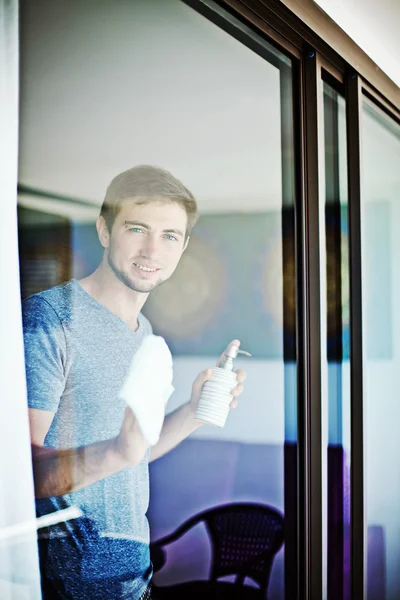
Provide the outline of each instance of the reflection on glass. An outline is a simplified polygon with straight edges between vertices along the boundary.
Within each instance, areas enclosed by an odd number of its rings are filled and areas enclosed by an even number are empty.
[[[156,333],[164,337],[173,355],[175,391],[166,407],[169,415],[187,404],[197,373],[214,365],[229,341],[237,338],[253,358],[238,358],[235,365],[248,371],[245,390],[223,429],[203,425],[173,449],[150,464],[150,502],[147,514],[150,527],[155,586],[162,587],[183,584],[206,593],[211,561],[211,540],[204,526],[189,527],[184,536],[173,536],[178,527],[205,510],[245,502],[246,508],[229,516],[219,514],[214,526],[221,532],[233,527],[238,546],[230,550],[244,562],[251,556],[261,560],[256,569],[250,569],[244,585],[263,587],[274,600],[296,596],[297,466],[296,367],[292,81],[291,61],[260,40],[257,54],[179,1],[120,2],[120,11],[110,11],[91,0],[85,0],[83,14],[75,28],[63,29],[69,13],[65,5],[54,15],[44,1],[34,11],[26,4],[22,28],[22,63],[25,74],[22,81],[21,110],[22,132],[20,178],[24,187],[19,210],[22,297],[26,297],[70,279],[79,299],[66,309],[68,326],[79,334],[95,317],[105,326],[103,341],[88,332],[71,351],[58,328],[59,365],[68,370],[68,385],[62,380],[44,391],[55,400],[48,422],[50,433],[37,443],[64,449],[85,445],[86,438],[77,439],[82,424],[93,425],[91,443],[107,442],[111,425],[117,438],[123,418],[108,421],[106,396],[122,410],[117,383],[111,391],[110,368],[121,383],[128,369],[121,347],[130,349],[129,332],[114,302],[105,307],[96,301],[97,288],[81,289],[102,260],[104,249],[118,257],[123,243],[111,225],[96,232],[95,219],[111,178],[133,165],[146,163],[164,166],[187,185],[197,199],[200,217],[172,277],[152,290],[142,310]],[[130,522],[144,521],[148,478],[143,468],[128,493],[119,494],[116,474],[108,475],[69,496],[60,486],[57,501],[47,499],[39,505],[45,513],[76,503],[84,512],[84,520],[52,531],[46,549],[52,570],[51,581],[60,579],[60,546],[73,554],[75,542],[83,539],[85,590],[95,583],[99,598],[107,587],[109,563],[120,568],[113,582],[137,593],[138,573],[127,573],[123,547],[129,533],[121,525],[121,511],[131,511]],[[167,260],[148,234],[148,204],[133,205],[145,213],[129,224],[132,237],[144,235],[148,241],[138,254],[153,257],[151,265],[164,268]],[[127,286],[125,265],[107,258],[106,268]],[[93,393],[78,401],[82,375],[92,378]],[[101,549],[107,548],[102,562],[93,557],[100,545],[97,516],[102,512]],[[149,548],[146,528],[133,534],[142,551]],[[60,322],[44,303],[35,318]],[[140,566],[142,581],[150,579],[148,555]],[[270,533],[285,525],[285,543]],[[223,574],[231,580],[238,566],[230,564]],[[104,402],[100,415],[93,413],[100,395]],[[62,71],[52,68],[63,53]],[[114,338],[105,331],[113,318]],[[255,537],[248,543],[247,535],[253,527]],[[52,35],[42,36],[44,23]],[[163,211],[177,206],[163,203]],[[46,56],[46,69],[39,57]],[[248,503],[263,505],[256,510]]]
[[[343,97],[324,81],[323,89],[324,94],[325,194],[325,235],[326,239],[327,343],[326,351],[327,365],[327,412],[328,424],[327,447],[327,594],[328,600],[342,600],[350,598],[349,551],[350,547],[349,528],[350,415],[349,350],[349,286],[347,197],[346,130],[345,102]]]
[[[363,160],[362,247],[363,299],[364,383],[364,433],[365,489],[367,560],[367,600],[390,600],[400,597],[400,513],[398,507],[400,492],[399,442],[398,427],[400,412],[398,399],[400,332],[397,289],[400,284],[398,264],[400,256],[399,231],[400,223],[400,128],[365,98],[363,105]]]

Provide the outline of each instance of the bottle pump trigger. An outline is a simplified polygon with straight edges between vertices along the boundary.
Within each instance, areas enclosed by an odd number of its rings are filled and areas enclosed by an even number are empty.
[[[235,359],[239,353],[248,356],[252,356],[249,352],[239,349],[239,345],[229,345],[226,349],[224,353],[224,357],[221,364],[220,368],[232,371],[234,364],[233,359]]]

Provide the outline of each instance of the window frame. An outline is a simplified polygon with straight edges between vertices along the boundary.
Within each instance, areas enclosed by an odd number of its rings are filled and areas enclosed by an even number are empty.
[[[298,463],[297,600],[320,600],[323,596],[322,468],[321,353],[320,316],[321,312],[320,259],[321,255],[319,179],[321,175],[322,80],[344,91],[346,106],[348,190],[350,305],[351,438],[350,514],[351,522],[351,597],[361,600],[365,597],[364,466],[362,325],[361,226],[360,214],[362,178],[360,143],[361,133],[361,103],[364,95],[371,99],[389,116],[400,124],[400,90],[346,34],[311,0],[231,0],[182,0],[218,25],[224,20],[223,14],[233,16],[292,59],[294,82],[294,122],[296,146],[296,266],[298,386]],[[237,33],[224,22],[224,29],[238,39]]]

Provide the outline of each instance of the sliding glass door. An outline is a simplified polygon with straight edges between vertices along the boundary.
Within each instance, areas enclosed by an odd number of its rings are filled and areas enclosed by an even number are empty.
[[[151,293],[143,308],[156,333],[166,338],[174,359],[174,392],[166,409],[169,414],[186,403],[196,374],[214,364],[229,342],[236,337],[252,356],[238,358],[236,366],[247,370],[246,388],[223,428],[204,425],[166,455],[150,464],[149,524],[155,587],[208,597],[216,538],[204,522],[174,539],[181,525],[207,510],[241,510],[217,525],[235,546],[229,551],[221,589],[231,590],[236,576],[240,585],[260,588],[273,600],[362,600],[365,558],[365,600],[391,600],[400,597],[400,514],[396,507],[399,494],[397,380],[400,328],[396,307],[398,242],[400,177],[400,125],[388,116],[392,109],[372,103],[373,93],[346,62],[283,6],[272,0],[134,0],[81,0],[74,9],[64,0],[21,0],[21,98],[19,188],[19,250],[22,299],[70,280],[76,286],[96,269],[103,256],[95,224],[107,185],[115,175],[138,164],[159,165],[183,181],[197,199],[200,217],[174,275]],[[86,417],[72,402],[65,418],[74,426]],[[257,516],[270,512],[271,534],[262,529]],[[105,508],[110,523],[118,506],[114,497]],[[174,538],[164,553],[161,544],[170,533]],[[133,490],[125,502],[134,504]]]
[[[237,409],[232,411],[224,428],[205,425],[169,453],[150,464],[150,500],[148,512],[155,587],[187,586],[187,598],[200,593],[207,597],[214,539],[200,526],[168,547],[167,562],[163,566],[158,541],[204,510],[220,511],[226,504],[233,512],[223,532],[232,548],[223,572],[229,580],[245,571],[245,585],[261,588],[271,600],[293,599],[297,596],[298,502],[297,339],[296,195],[295,106],[298,63],[217,5],[206,2],[196,11],[179,0],[98,3],[94,0],[80,1],[74,28],[63,27],[72,14],[69,5],[61,2],[56,13],[52,2],[43,0],[34,7],[24,1],[21,34],[22,83],[19,219],[20,236],[21,291],[22,299],[72,279],[75,287],[97,267],[103,256],[94,224],[108,183],[117,173],[141,163],[160,165],[182,180],[197,198],[200,218],[191,235],[188,246],[172,278],[151,293],[143,309],[155,333],[164,337],[173,355],[175,391],[166,410],[169,414],[187,402],[197,373],[213,365],[232,339],[239,339],[252,358],[238,358],[236,366],[247,370],[246,384]],[[77,404],[71,404],[65,427],[79,423],[84,416]],[[109,498],[105,510],[111,524],[118,509],[117,498]],[[135,491],[124,502],[133,504]]]
[[[400,597],[400,511],[399,507],[400,485],[400,439],[398,428],[400,413],[398,394],[400,371],[400,317],[397,292],[400,288],[400,272],[397,264],[400,259],[400,126],[367,98],[362,103],[362,190],[362,235],[363,309],[364,366],[364,456],[367,600],[390,600]]]

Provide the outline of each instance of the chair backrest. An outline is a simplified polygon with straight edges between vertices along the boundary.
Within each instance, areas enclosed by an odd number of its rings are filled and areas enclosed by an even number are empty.
[[[205,523],[211,539],[213,552],[210,576],[212,580],[228,575],[237,575],[236,582],[242,585],[245,578],[249,577],[258,583],[263,592],[267,589],[273,562],[275,555],[283,545],[284,537],[284,520],[282,514],[270,507],[262,504],[248,503],[236,503],[217,507],[202,513],[202,519]]]
[[[160,549],[164,546],[175,541],[190,529],[203,521],[209,533],[212,546],[212,557],[210,573],[210,579],[215,580],[226,575],[236,575],[236,585],[243,585],[245,578],[249,577],[259,585],[261,591],[265,593],[267,589],[274,557],[283,545],[284,539],[284,519],[282,514],[275,509],[263,504],[242,502],[222,505],[204,511],[195,515],[182,524],[176,531],[166,537],[155,542],[153,546]]]

